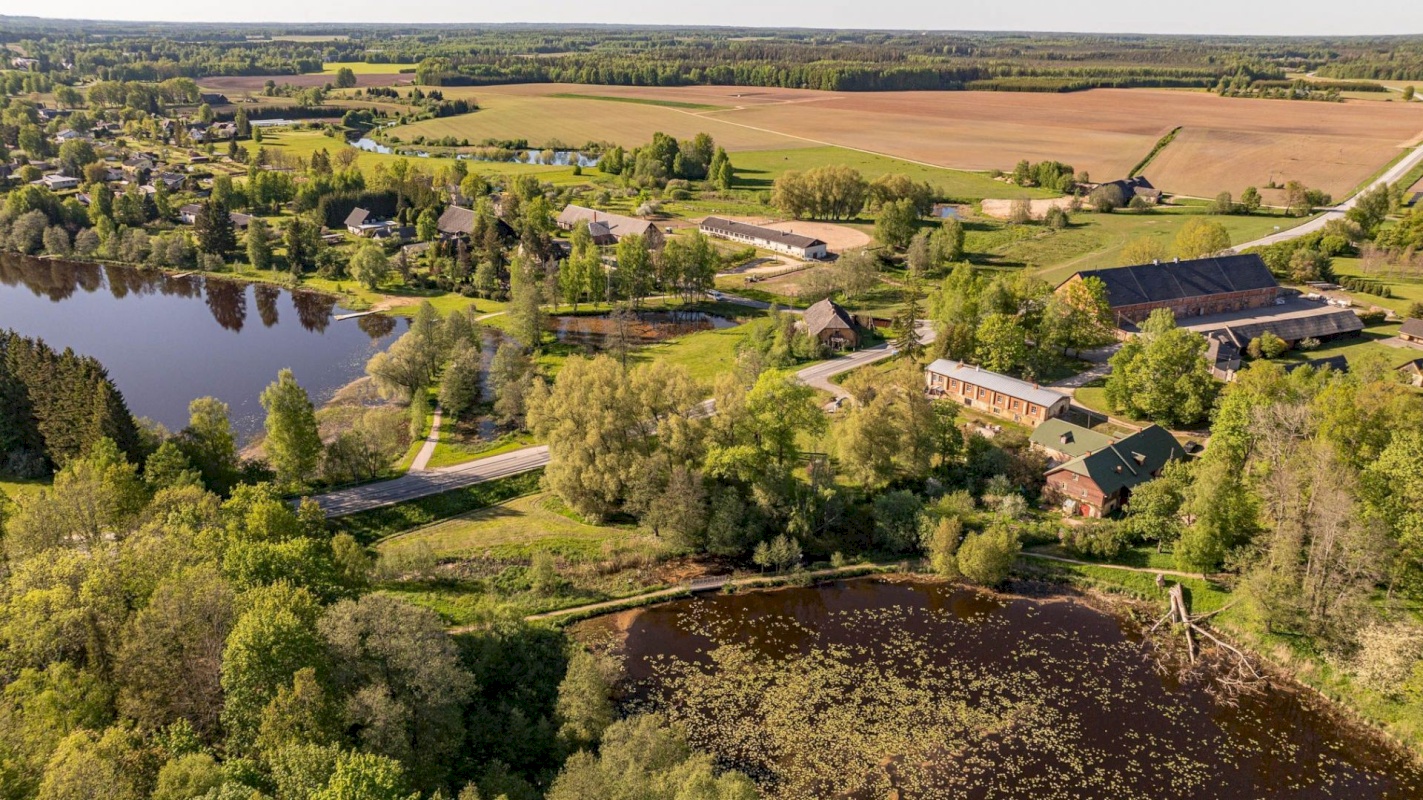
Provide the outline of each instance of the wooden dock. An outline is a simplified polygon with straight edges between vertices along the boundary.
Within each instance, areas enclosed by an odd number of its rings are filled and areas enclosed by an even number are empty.
[[[342,321],[376,314],[376,311],[369,310],[367,311],[354,312],[333,316],[334,321]]]

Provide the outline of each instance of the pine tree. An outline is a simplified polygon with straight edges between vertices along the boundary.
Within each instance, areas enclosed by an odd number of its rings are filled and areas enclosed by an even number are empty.
[[[211,198],[202,207],[194,220],[194,230],[199,250],[206,253],[224,256],[236,249],[236,237],[235,228],[225,203],[219,198]]]
[[[894,346],[899,353],[910,360],[917,360],[921,358],[925,349],[916,330],[916,324],[921,312],[920,303],[922,296],[921,286],[917,280],[911,282],[908,289],[909,294],[904,304],[894,318],[893,323]]]

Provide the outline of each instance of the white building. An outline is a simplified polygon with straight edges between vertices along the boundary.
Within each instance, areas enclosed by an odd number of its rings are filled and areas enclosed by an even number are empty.
[[[716,217],[708,217],[699,226],[702,233],[710,236],[751,245],[758,248],[784,253],[804,259],[824,259],[827,254],[826,243],[816,238]]]
[[[58,174],[51,174],[41,177],[40,182],[52,191],[58,191],[78,188],[80,184],[79,179]]]

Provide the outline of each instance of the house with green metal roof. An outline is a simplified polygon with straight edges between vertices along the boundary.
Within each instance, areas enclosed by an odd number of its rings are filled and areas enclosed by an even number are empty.
[[[1049,458],[1052,467],[1105,448],[1116,442],[1116,438],[1069,422],[1060,418],[1049,418],[1034,429],[1029,439],[1031,445]]]
[[[1160,475],[1163,468],[1171,461],[1184,458],[1184,450],[1171,434],[1163,428],[1153,425],[1103,448],[1077,457],[1049,470],[1046,475],[1046,491],[1060,503],[1065,513],[1090,517],[1106,516],[1126,506],[1133,488]]]

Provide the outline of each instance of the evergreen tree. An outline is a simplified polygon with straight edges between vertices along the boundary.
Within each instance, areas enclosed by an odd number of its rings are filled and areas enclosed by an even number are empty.
[[[235,228],[226,205],[218,198],[211,198],[203,204],[194,221],[194,230],[199,250],[205,253],[221,256],[225,256],[236,249],[236,237]]]

